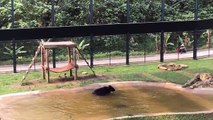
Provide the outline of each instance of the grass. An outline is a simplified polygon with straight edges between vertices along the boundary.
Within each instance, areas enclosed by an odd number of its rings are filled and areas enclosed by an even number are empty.
[[[206,72],[213,73],[213,63],[211,59],[203,59],[199,60],[186,60],[174,62],[180,64],[185,64],[189,66],[189,68],[179,71],[163,71],[156,68],[159,63],[135,64],[128,65],[96,66],[94,69],[98,77],[96,78],[84,79],[80,80],[63,82],[53,83],[47,84],[45,80],[43,80],[41,75],[41,71],[31,71],[28,76],[26,82],[33,82],[38,81],[33,85],[29,85],[21,86],[20,84],[22,77],[25,73],[24,72],[16,73],[0,73],[0,95],[11,93],[21,92],[25,91],[44,90],[58,89],[65,88],[71,88],[85,86],[94,83],[99,83],[115,81],[130,81],[134,80],[139,81],[157,81],[170,82],[178,84],[184,84],[185,82],[193,77],[195,73],[202,72]],[[199,114],[195,115],[166,115],[149,117],[129,118],[123,120],[212,120],[213,114]],[[79,72],[80,78],[82,72],[89,72],[88,77],[93,73],[86,67],[80,67]],[[58,78],[59,75],[63,77],[64,73],[59,74],[51,73],[51,78]],[[99,77],[103,75],[105,77]]]
[[[25,73],[24,72],[16,73],[1,73],[0,76],[0,95],[5,94],[25,91],[42,90],[56,89],[63,88],[71,88],[83,86],[94,83],[106,82],[117,81],[128,81],[132,80],[141,81],[161,81],[172,82],[178,84],[183,84],[188,80],[192,78],[195,73],[200,72],[208,72],[213,73],[213,64],[212,60],[208,59],[203,59],[199,60],[189,60],[179,61],[175,63],[186,64],[190,67],[189,68],[179,71],[163,71],[156,68],[159,63],[136,64],[127,65],[123,65],[101,66],[97,66],[93,69],[95,70],[97,75],[99,76],[103,75],[106,77],[103,77],[91,78],[87,80],[83,80],[63,82],[56,83],[46,84],[45,80],[42,79],[40,71],[31,71],[27,77],[27,82],[37,81],[38,82],[33,85],[29,85],[21,86],[19,85],[21,81],[22,77]],[[88,72],[90,76],[92,74],[90,70],[86,67],[80,67],[79,72],[79,76],[83,76],[80,73],[84,71]],[[51,78],[57,79],[59,75],[60,76],[64,77],[64,73],[57,74],[53,73],[51,73]]]

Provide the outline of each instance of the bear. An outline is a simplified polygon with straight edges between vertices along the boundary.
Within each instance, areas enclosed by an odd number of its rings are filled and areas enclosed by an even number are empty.
[[[110,84],[109,86],[105,86],[94,90],[92,93],[92,94],[100,96],[104,96],[110,94],[110,93],[115,91],[115,90]]]

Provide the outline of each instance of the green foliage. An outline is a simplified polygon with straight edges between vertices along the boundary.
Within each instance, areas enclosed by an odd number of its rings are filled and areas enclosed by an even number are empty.
[[[58,0],[56,7],[56,16],[55,14],[56,20],[56,25],[61,26],[79,25],[84,25],[88,23],[88,19],[87,18],[89,14],[88,9],[89,11],[89,1],[87,0],[66,0],[62,1]]]
[[[173,43],[169,41],[171,36],[171,33],[165,33],[165,53],[167,53],[168,48],[170,48],[174,47],[174,43]]]
[[[15,12],[14,10],[15,18],[15,27],[18,28],[25,28],[42,26],[42,25],[45,20],[45,14],[46,16],[49,12],[50,14],[51,7],[50,3],[46,2],[45,1],[45,4],[43,0],[14,0],[14,4]],[[11,22],[10,24],[11,18],[11,14],[10,16],[11,10],[10,12],[11,1],[7,0],[2,0],[0,4],[1,5],[0,8],[0,27],[10,28],[11,26]],[[49,18],[47,21],[48,21],[51,19]]]
[[[22,46],[15,49],[15,54],[17,57],[21,54],[28,52],[21,49],[24,49],[24,46]],[[13,49],[11,48],[5,47],[6,51],[2,53],[9,56],[12,58],[13,56]]]
[[[183,37],[178,36],[180,44],[184,44],[184,42],[182,38]]]
[[[189,20],[193,20],[194,14],[193,15],[194,10],[193,12],[194,8],[194,0],[188,0],[187,2],[178,0],[169,1],[171,0],[166,0],[166,4],[165,9],[166,7],[165,13],[166,11],[165,15],[166,13],[165,17],[166,15],[165,20],[168,21],[176,21]]]
[[[15,14],[15,21],[16,27],[22,27],[20,28],[29,27],[36,27],[45,25],[50,25],[51,13],[51,0],[14,0]],[[56,25],[59,26],[80,25],[84,25],[89,23],[89,0],[56,0],[55,7],[55,15]],[[93,20],[94,24],[122,23],[127,22],[127,18],[126,14],[127,12],[126,1],[122,0],[94,0],[94,18]],[[143,22],[160,21],[160,14],[161,4],[160,0],[130,0],[130,22]],[[165,9],[166,14],[165,19],[166,21],[193,20],[194,14],[194,0],[188,0],[187,2],[178,0],[166,0]],[[4,27],[9,28],[11,24],[10,23],[10,17],[11,10],[10,12],[11,0],[0,0],[0,27]],[[205,2],[199,0],[199,15],[200,19],[212,18],[210,17],[213,16],[213,2],[210,0],[205,0]]]
[[[150,22],[159,21],[160,19],[160,11],[159,13],[161,6],[160,1],[152,0],[132,0],[131,3],[131,21],[134,22]]]
[[[90,46],[89,45],[89,43],[87,43],[86,45],[85,40],[83,40],[77,45],[79,46],[77,46],[80,51],[84,51],[86,47]]]
[[[93,20],[95,24],[99,24],[116,23],[125,23],[126,21],[126,3],[122,0],[111,0],[107,1],[105,0],[101,0],[99,1],[95,1],[94,6],[95,6],[94,9],[94,18]]]

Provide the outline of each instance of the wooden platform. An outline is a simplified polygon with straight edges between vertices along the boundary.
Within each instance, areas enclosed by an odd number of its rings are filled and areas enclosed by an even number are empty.
[[[77,54],[76,49],[76,43],[75,43],[71,41],[62,41],[58,42],[42,42],[41,45],[41,62],[43,77],[43,79],[47,79],[48,84],[50,81],[50,71],[53,72],[59,72],[70,71],[70,76],[72,76],[72,69],[75,69],[74,79],[76,80],[77,78],[77,70],[78,68],[76,54]],[[67,48],[68,52],[68,63],[67,65],[62,67],[50,68],[49,61],[49,49],[53,49],[51,48]]]
[[[44,48],[49,48],[47,49],[51,48],[55,48],[66,47],[76,47],[76,43],[75,43],[71,41],[62,41],[60,42],[44,42],[42,43]]]

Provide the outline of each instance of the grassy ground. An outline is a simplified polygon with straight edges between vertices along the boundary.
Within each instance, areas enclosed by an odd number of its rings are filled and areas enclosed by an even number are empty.
[[[63,79],[65,73],[56,74],[51,72],[51,76],[53,83],[48,84],[42,79],[40,71],[31,71],[27,77],[26,82],[28,82],[32,84],[23,86],[20,85],[22,77],[24,74],[24,72],[16,73],[10,73],[0,74],[0,95],[5,94],[24,91],[45,90],[49,89],[68,88],[83,86],[93,83],[107,82],[116,81],[135,81],[133,80],[140,81],[164,81],[171,82],[179,84],[183,84],[188,80],[192,78],[195,73],[200,72],[206,72],[213,73],[213,63],[211,59],[205,59],[201,60],[188,60],[175,62],[178,63],[185,64],[189,66],[189,68],[179,71],[163,71],[156,68],[159,63],[136,64],[132,64],[128,66],[124,65],[101,66],[96,66],[94,69],[98,77],[95,77],[87,79],[86,77],[91,76],[91,71],[86,67],[80,67],[79,72],[80,80],[72,81],[71,79],[67,78],[66,80],[62,79],[58,79],[60,75]],[[89,73],[85,78],[82,77],[86,75],[84,75],[80,74],[84,71],[85,71]],[[68,73],[66,73],[67,77]]]
[[[42,90],[46,90],[64,88],[71,88],[88,85],[88,84],[105,82],[118,81],[155,81],[172,82],[178,84],[184,84],[185,82],[193,77],[195,73],[202,72],[206,72],[213,73],[213,63],[211,59],[204,59],[200,60],[187,60],[175,62],[176,63],[187,64],[189,68],[179,71],[163,71],[156,68],[159,63],[134,64],[128,66],[124,65],[100,66],[96,66],[94,69],[96,72],[97,77],[89,77],[93,73],[86,67],[80,67],[79,72],[80,79],[75,81],[68,79],[62,79],[58,80],[59,76],[64,77],[64,73],[59,74],[51,73],[51,78],[53,78],[52,83],[47,84],[45,80],[42,79],[40,71],[31,71],[28,76],[26,82],[31,84],[23,86],[20,85],[22,77],[25,73],[24,72],[16,73],[10,73],[0,74],[0,95],[11,93],[26,91]],[[129,118],[124,120],[213,120],[213,113],[209,114],[189,115],[170,115],[153,117],[135,118]],[[85,76],[81,74],[83,72],[88,72],[89,74]],[[65,74],[68,75],[68,73]]]

